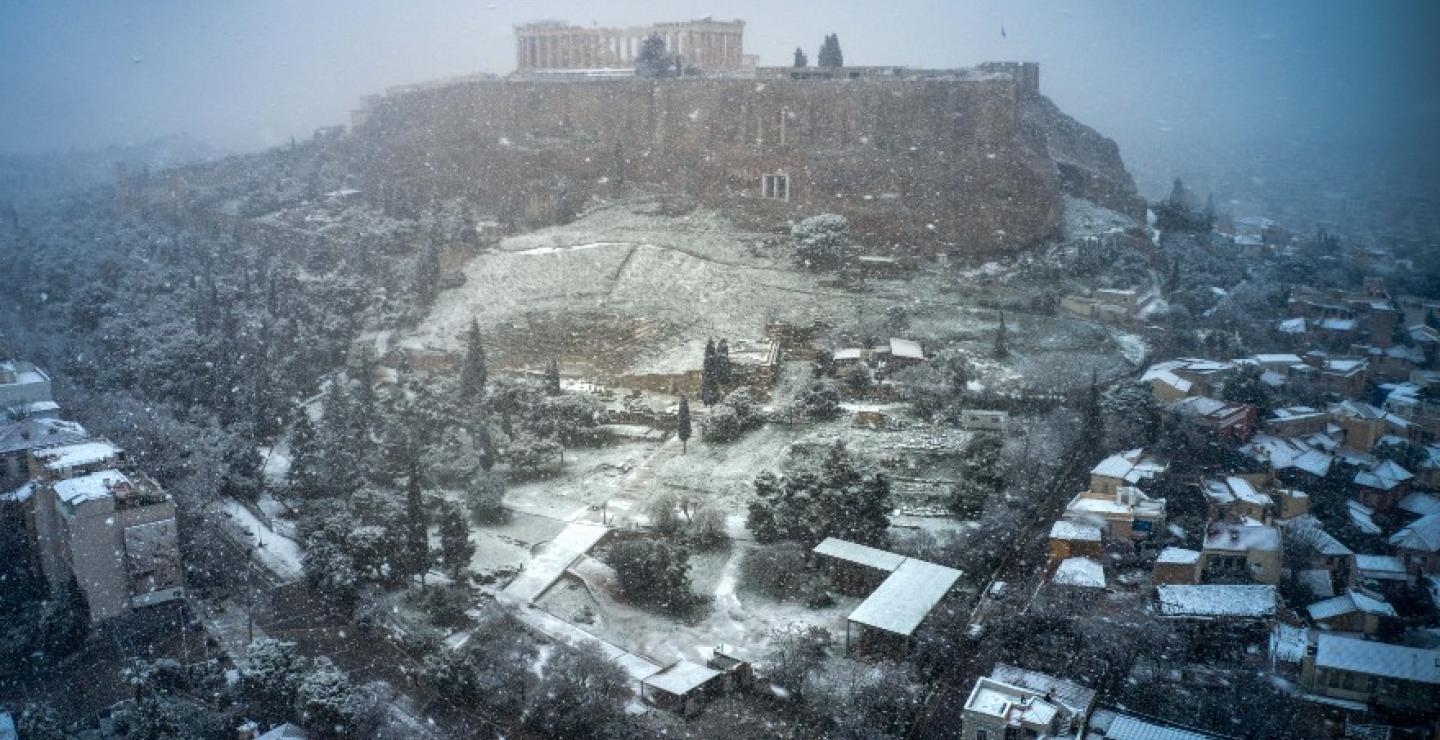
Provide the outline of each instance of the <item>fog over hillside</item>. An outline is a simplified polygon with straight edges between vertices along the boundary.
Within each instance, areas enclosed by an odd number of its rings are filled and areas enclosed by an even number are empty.
[[[797,45],[814,55],[823,34],[838,33],[850,63],[962,66],[990,60],[1034,60],[1044,64],[1043,90],[1071,114],[1117,140],[1143,194],[1160,198],[1176,175],[1252,214],[1271,207],[1264,193],[1284,188],[1300,218],[1356,222],[1345,210],[1370,203],[1376,192],[1433,192],[1435,161],[1423,138],[1440,123],[1440,52],[1431,39],[1440,24],[1440,7],[1417,0],[1372,5],[1294,0],[1257,4],[1236,0],[1186,5],[1120,0],[1105,2],[924,2],[881,8],[870,3],[840,2],[825,10],[744,0],[725,6],[691,2],[667,3],[664,15],[678,19],[711,15],[746,19],[746,47],[766,64],[786,64]],[[382,1],[260,2],[231,7],[65,2],[11,5],[0,28],[0,56],[8,73],[0,83],[0,99],[23,101],[0,112],[0,152],[90,150],[184,132],[225,151],[253,151],[346,119],[361,97],[394,85],[476,72],[508,73],[515,65],[511,26],[547,17],[579,24],[623,25],[647,22],[652,7],[625,1],[596,6],[556,0],[436,3],[402,7]]]

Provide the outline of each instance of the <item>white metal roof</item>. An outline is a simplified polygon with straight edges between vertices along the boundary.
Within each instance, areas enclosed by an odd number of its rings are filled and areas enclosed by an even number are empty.
[[[1440,684],[1440,651],[1415,648],[1347,637],[1322,632],[1318,638],[1315,663],[1318,667],[1430,684]]]
[[[849,617],[850,621],[905,636],[911,635],[929,613],[949,591],[961,575],[957,570],[929,562],[906,558],[892,573]]]
[[[1132,716],[1118,713],[1109,722],[1107,727],[1099,737],[1103,740],[1212,740],[1213,736],[1187,730],[1157,724]]]
[[[864,545],[832,537],[828,537],[814,548],[813,552],[818,555],[823,555],[892,573],[906,560],[904,556]]]
[[[923,349],[919,343],[911,340],[896,338],[890,338],[889,343],[892,356],[903,357],[914,359],[924,359]]]

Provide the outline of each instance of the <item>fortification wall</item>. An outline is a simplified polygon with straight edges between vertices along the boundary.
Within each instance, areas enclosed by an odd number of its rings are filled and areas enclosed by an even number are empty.
[[[999,76],[973,80],[756,81],[752,80],[611,80],[587,82],[479,81],[386,97],[375,102],[355,130],[354,144],[371,192],[390,203],[422,203],[435,195],[471,197],[518,223],[536,225],[566,218],[595,194],[609,194],[622,182],[680,194],[776,228],[815,213],[836,212],[848,217],[866,244],[903,253],[953,250],[986,253],[1016,250],[1057,232],[1061,215],[1061,176],[1040,129],[1022,117],[1024,90],[1014,80]],[[762,198],[762,175],[787,175],[788,199]]]

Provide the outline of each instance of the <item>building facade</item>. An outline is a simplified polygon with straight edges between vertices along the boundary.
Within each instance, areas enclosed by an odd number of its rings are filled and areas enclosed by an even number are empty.
[[[109,469],[70,478],[36,481],[32,496],[32,521],[41,571],[53,587],[61,587],[73,577],[88,601],[92,624],[120,616],[137,608],[184,598],[174,501],[151,479],[143,474]]]

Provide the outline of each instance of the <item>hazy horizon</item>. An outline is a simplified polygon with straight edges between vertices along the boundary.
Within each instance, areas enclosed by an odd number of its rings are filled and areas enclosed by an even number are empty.
[[[317,127],[345,123],[362,97],[395,85],[478,72],[505,74],[513,69],[512,25],[549,17],[583,25],[628,25],[711,16],[746,20],[746,48],[767,65],[787,65],[797,44],[812,57],[825,33],[838,33],[848,63],[964,67],[988,60],[1040,61],[1042,90],[1074,117],[1114,139],[1143,192],[1154,198],[1173,175],[1190,178],[1211,189],[1263,188],[1270,177],[1312,174],[1325,180],[1354,167],[1384,169],[1386,178],[1423,177],[1435,154],[1421,143],[1440,118],[1440,51],[1428,40],[1440,17],[1440,5],[1417,2],[1388,3],[1375,7],[1325,2],[1162,4],[1126,0],[1092,3],[921,2],[882,7],[846,1],[824,10],[743,0],[721,5],[677,1],[660,13],[649,4],[622,2],[597,7],[559,1],[427,2],[410,7],[373,0],[285,3],[268,0],[237,6],[25,1],[0,11],[0,58],[9,73],[0,83],[0,152],[15,153],[97,149],[186,134],[228,152],[255,151],[309,135]]]

